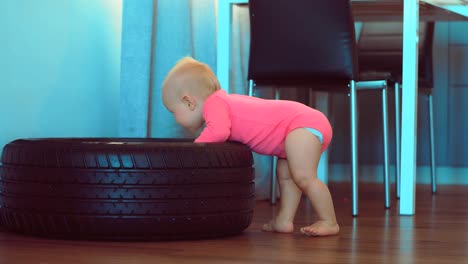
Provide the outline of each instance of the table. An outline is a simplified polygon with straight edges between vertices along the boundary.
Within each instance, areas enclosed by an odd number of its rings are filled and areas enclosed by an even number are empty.
[[[353,15],[356,21],[380,21],[403,20],[403,82],[406,86],[402,93],[402,110],[401,175],[400,215],[414,215],[415,209],[416,165],[417,111],[417,86],[418,78],[417,73],[418,61],[417,46],[418,40],[417,29],[419,20],[441,21],[462,20],[468,18],[468,0],[372,0],[352,0]],[[231,35],[232,4],[248,4],[248,0],[218,0],[217,61],[217,74],[222,88],[228,90],[229,84],[229,70]]]

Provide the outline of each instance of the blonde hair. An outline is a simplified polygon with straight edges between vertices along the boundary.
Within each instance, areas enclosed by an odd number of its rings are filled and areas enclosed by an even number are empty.
[[[221,89],[219,82],[215,75],[208,65],[200,62],[192,58],[187,56],[179,60],[171,70],[170,70],[162,84],[163,90],[170,89],[175,89],[176,94],[180,93],[184,91],[189,91],[198,95],[205,99],[211,94]],[[170,84],[175,80],[176,76],[189,83],[184,83],[183,87],[179,86],[169,88]]]

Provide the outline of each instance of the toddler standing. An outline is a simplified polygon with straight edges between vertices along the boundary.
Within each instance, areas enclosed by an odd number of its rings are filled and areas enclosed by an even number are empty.
[[[332,137],[332,129],[328,120],[321,112],[298,102],[282,100],[267,100],[243,95],[229,94],[222,90],[216,77],[208,66],[191,58],[187,57],[179,61],[168,74],[162,85],[162,96],[163,102],[167,109],[173,113],[177,123],[190,130],[197,131],[205,125],[200,135],[194,142],[213,142],[236,141],[247,145],[256,153],[278,157],[277,168],[277,174],[281,195],[279,212],[272,220],[262,226],[262,230],[286,233],[294,232],[293,221],[303,192],[307,196],[318,216],[319,220],[312,224],[301,228],[301,233],[310,236],[325,236],[338,234],[339,226],[336,219],[332,198],[328,187],[317,178],[317,169],[321,154],[328,146]]]

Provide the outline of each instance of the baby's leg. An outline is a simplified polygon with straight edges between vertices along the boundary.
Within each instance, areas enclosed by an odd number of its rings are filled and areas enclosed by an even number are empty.
[[[318,138],[309,131],[303,128],[299,128],[294,130],[288,134],[285,144],[286,155],[292,178],[297,185],[307,196],[318,215],[319,220],[312,225],[301,228],[301,233],[312,236],[321,236],[334,235],[339,232],[339,227],[337,223],[332,198],[327,186],[320,181],[317,177],[317,168],[321,153],[321,144]]]
[[[284,159],[278,159],[277,166],[277,175],[280,188],[281,197],[280,200],[280,208],[278,214],[269,222],[263,225],[262,231],[270,231],[286,233],[293,232],[294,228],[293,224],[293,220],[302,194],[302,192],[297,186],[291,177],[287,161]]]

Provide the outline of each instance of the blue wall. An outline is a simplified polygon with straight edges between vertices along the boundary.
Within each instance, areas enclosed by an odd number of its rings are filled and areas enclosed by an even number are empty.
[[[118,136],[120,81],[120,68],[122,0],[0,0],[0,149],[8,142],[16,138],[35,137],[49,137]]]

